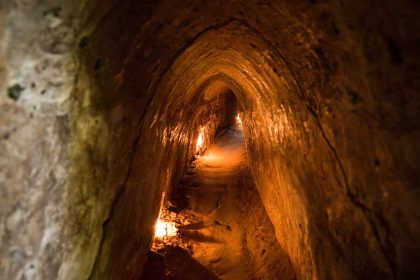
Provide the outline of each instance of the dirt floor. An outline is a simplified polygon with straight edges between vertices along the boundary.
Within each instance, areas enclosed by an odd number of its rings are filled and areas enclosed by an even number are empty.
[[[156,240],[145,267],[141,279],[187,279],[295,279],[295,274],[289,260],[276,240],[274,230],[259,197],[258,192],[252,180],[251,172],[247,165],[243,132],[239,125],[226,130],[222,134],[210,148],[190,166],[186,174],[175,188],[171,197],[170,205],[163,213],[164,219],[176,222],[179,235],[161,240]]]

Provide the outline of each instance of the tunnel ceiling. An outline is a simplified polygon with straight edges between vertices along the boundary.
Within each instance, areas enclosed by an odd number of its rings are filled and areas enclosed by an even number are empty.
[[[6,42],[0,51],[0,87],[13,94],[22,86],[20,99],[1,96],[3,130],[2,151],[5,156],[3,182],[22,187],[20,174],[30,173],[42,161],[50,177],[33,172],[30,180],[37,196],[30,195],[21,187],[5,190],[4,217],[15,217],[3,230],[2,259],[13,259],[5,247],[14,243],[20,255],[4,269],[6,275],[39,275],[44,278],[77,279],[112,279],[116,276],[134,280],[140,275],[152,237],[163,194],[182,173],[185,165],[192,158],[199,128],[205,127],[207,144],[211,142],[219,128],[228,124],[231,114],[229,90],[235,95],[243,122],[249,165],[263,203],[274,226],[278,242],[290,258],[299,279],[409,279],[416,271],[420,244],[419,203],[416,169],[419,155],[417,81],[413,69],[418,63],[413,41],[415,3],[388,1],[376,2],[354,1],[191,1],[84,1],[74,4],[45,1],[36,8],[30,3],[0,5],[0,17],[7,25],[5,33],[0,33],[0,41]],[[39,140],[31,153],[27,147],[34,134]],[[20,173],[13,173],[8,160],[20,166]],[[27,222],[35,212],[41,225]],[[29,264],[35,255],[38,259],[34,269]],[[21,232],[14,236],[3,232],[12,232],[21,227]],[[36,233],[29,242],[26,238],[29,231]],[[57,214],[53,219],[43,208]],[[21,126],[30,119],[31,126]]]

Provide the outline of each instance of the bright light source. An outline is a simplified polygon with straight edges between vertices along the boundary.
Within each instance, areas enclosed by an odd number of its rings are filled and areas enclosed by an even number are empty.
[[[202,126],[200,129],[199,135],[197,141],[196,147],[196,151],[198,152],[202,146],[204,142],[204,129]]]
[[[237,124],[241,125],[242,123],[241,119],[239,115],[239,112],[236,117],[236,120]]]
[[[176,236],[177,234],[177,230],[176,226],[174,222],[168,222],[158,219],[156,223],[155,230],[155,238],[160,238]]]

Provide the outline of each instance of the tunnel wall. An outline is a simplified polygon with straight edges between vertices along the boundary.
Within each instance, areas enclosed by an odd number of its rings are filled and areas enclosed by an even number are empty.
[[[74,88],[77,71],[77,56],[72,45],[75,39],[78,8],[72,1],[45,1],[41,4],[36,1],[0,1],[0,279],[57,279],[60,271],[65,267],[64,260],[69,252],[77,249],[71,246],[72,240],[65,236],[74,229],[68,222],[72,216],[71,210],[67,208],[67,200],[70,194],[77,192],[69,187],[69,165],[70,155],[68,147],[71,140],[70,103]],[[77,263],[71,259],[71,266]]]
[[[127,175],[123,184],[109,186],[115,188],[116,194],[108,194],[103,189],[99,194],[103,200],[111,199],[111,211],[103,227],[102,239],[92,272],[92,279],[114,279],[118,278],[129,279],[138,279],[141,268],[151,244],[154,227],[164,194],[169,194],[172,186],[183,173],[186,165],[211,142],[219,131],[232,123],[236,107],[231,105],[235,105],[236,100],[232,94],[222,92],[205,99],[206,95],[196,91],[194,100],[186,99],[184,104],[174,103],[165,99],[171,96],[170,91],[165,91],[165,95],[155,94],[144,115],[139,115],[136,110],[130,113],[141,123],[140,130],[125,130],[121,132],[123,137],[133,137],[130,133],[136,132],[135,145],[130,152],[131,160]],[[96,184],[105,184],[119,179],[119,173],[109,170],[105,182],[103,177],[97,178]],[[202,128],[204,133],[203,147],[197,152],[196,147],[197,135]],[[121,147],[115,154],[102,154],[111,161],[120,157],[119,151],[125,148]],[[113,146],[115,142],[111,141],[107,145]],[[119,140],[121,135],[117,135],[115,141]],[[138,222],[133,227],[133,220]],[[176,102],[183,102],[179,98]]]
[[[0,4],[0,46],[1,196],[0,200],[1,276],[11,278],[23,275],[51,279],[76,279],[120,274],[131,280],[139,276],[149,246],[162,192],[173,179],[172,164],[183,163],[194,144],[189,141],[198,128],[187,113],[199,108],[196,99],[204,85],[221,80],[236,94],[243,119],[248,153],[254,180],[276,230],[277,240],[290,257],[300,279],[411,279],[418,275],[417,265],[420,242],[418,179],[418,85],[415,35],[417,3],[406,1],[223,1],[200,1],[80,1],[9,2]],[[185,128],[177,130],[177,124],[187,120]],[[166,127],[170,141],[162,142]],[[162,112],[174,114],[178,119],[169,118]],[[182,116],[175,113],[182,108],[186,110]]]

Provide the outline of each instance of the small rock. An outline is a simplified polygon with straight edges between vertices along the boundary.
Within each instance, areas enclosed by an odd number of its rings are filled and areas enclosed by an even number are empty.
[[[23,87],[19,84],[12,85],[14,86],[9,87],[7,92],[8,96],[9,97],[14,100],[17,101],[20,97],[25,88]]]

